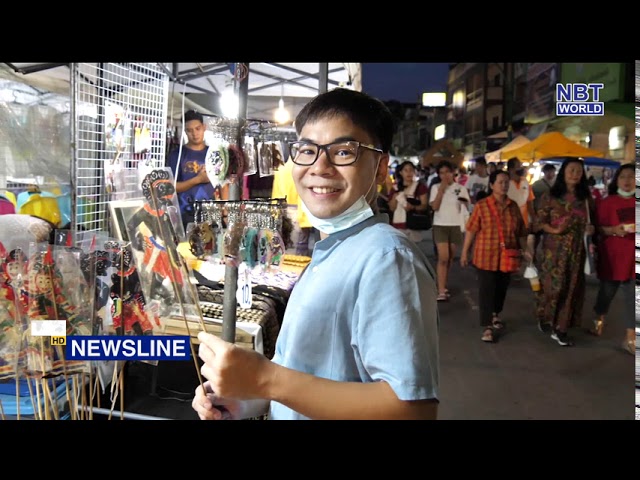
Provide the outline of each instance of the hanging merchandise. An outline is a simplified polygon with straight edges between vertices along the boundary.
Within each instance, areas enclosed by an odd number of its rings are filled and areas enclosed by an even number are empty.
[[[186,289],[186,278],[180,267],[175,251],[176,247],[184,238],[184,232],[179,210],[177,208],[177,198],[173,184],[173,177],[170,168],[155,169],[143,180],[142,188],[146,201],[129,219],[126,226],[128,237],[132,242],[135,263],[138,267],[145,297],[151,299],[159,299],[161,306],[161,314],[167,314],[176,301],[184,302],[187,296]]]
[[[112,311],[113,327],[116,335],[150,335],[159,331],[161,326],[159,312],[159,306],[155,300],[147,303],[143,293],[137,269],[133,263],[130,243],[122,244],[114,239],[105,244],[105,249],[110,253],[115,271],[111,275],[110,298],[113,304]]]
[[[205,167],[209,180],[214,187],[222,184],[228,168],[228,164],[222,152],[227,148],[223,146],[221,141],[217,141],[215,145],[210,145],[205,158]]]
[[[227,175],[229,171],[229,161],[228,142],[221,142],[218,147],[218,151],[222,161],[220,165],[220,169],[218,175],[218,185],[223,185],[228,182]]]
[[[134,129],[134,153],[137,154],[148,152],[151,150],[151,133],[148,124],[144,121],[139,119]]]
[[[245,160],[243,150],[235,144],[228,144],[229,160],[229,165],[228,174],[231,175],[242,178],[244,174],[245,168]]]
[[[2,241],[0,241],[0,380],[14,379],[24,367],[25,351],[23,341],[27,326],[24,296],[24,285],[26,277],[26,256],[21,248],[16,248],[10,251],[6,250]]]
[[[136,166],[136,190],[137,196],[143,196],[141,186],[144,179],[155,167],[151,155],[150,151],[147,151],[143,158],[139,159]]]
[[[273,156],[273,151],[271,147],[271,142],[259,142],[257,150],[258,152],[258,169],[260,177],[273,176],[274,169]]]
[[[107,101],[105,107],[105,122],[104,120],[106,141],[108,146],[113,149],[119,150],[123,150],[125,146],[126,116],[126,110],[121,106]]]
[[[37,336],[34,321],[66,320],[66,335],[81,335],[90,332],[90,318],[84,317],[81,309],[76,305],[72,305],[64,293],[64,279],[56,265],[53,246],[41,244],[37,245],[32,244],[27,264],[27,272],[26,289],[28,302],[25,306],[29,325],[26,352],[26,366],[25,375],[36,378],[51,377],[81,373],[87,373],[90,366],[88,362],[80,361],[65,361],[64,349],[52,343],[51,337]]]
[[[84,252],[81,248],[74,245],[71,230],[58,229],[54,231],[53,246],[53,254],[55,266],[62,280],[60,288],[63,296],[76,308],[77,317],[83,319],[82,323],[72,324],[75,334],[90,335],[92,331],[91,319],[93,318],[93,292],[83,272],[82,267]]]
[[[245,164],[244,175],[247,176],[255,174],[258,170],[257,161],[257,155],[256,146],[253,138],[249,136],[244,136],[244,143],[243,152],[245,160]]]
[[[115,156],[112,160],[105,162],[104,170],[105,180],[105,190],[111,200],[121,200],[126,198],[125,185],[125,172],[123,168],[121,157],[121,151],[119,148]]]
[[[284,159],[281,143],[283,142],[277,141],[271,141],[272,157],[272,166],[274,171],[277,170],[284,165]]]

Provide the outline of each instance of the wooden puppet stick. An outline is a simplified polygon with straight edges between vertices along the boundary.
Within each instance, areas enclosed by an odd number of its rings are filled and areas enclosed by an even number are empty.
[[[87,403],[86,398],[86,390],[85,386],[84,371],[82,374],[82,378],[79,386],[81,397],[81,404],[84,412],[85,407]],[[83,413],[83,419],[87,419],[86,418],[88,414],[87,413]]]
[[[186,330],[190,340],[190,347],[198,379],[203,391],[206,391],[198,363],[194,343],[191,339],[192,338],[187,317],[185,311],[185,307],[175,281],[172,266],[170,263],[169,270],[170,280],[176,296],[180,305],[180,309],[184,320]],[[158,231],[161,237],[165,242],[165,247],[171,263],[176,263],[183,269],[184,263],[179,258],[174,262],[177,259],[172,258],[174,254],[175,248],[171,248],[163,231],[162,224],[159,217],[159,212],[155,189],[150,185],[150,192],[154,210],[156,214],[154,216],[158,225]],[[197,309],[202,330],[206,332],[204,321],[197,296],[194,299]],[[187,270],[187,274],[184,279],[191,286],[191,282]],[[169,241],[175,237],[170,236]]]
[[[97,401],[96,401],[98,409],[99,408],[101,408],[101,401],[99,389],[100,384],[100,380],[98,375],[96,375],[95,384],[94,388],[97,395]]]
[[[2,405],[2,401],[0,398],[0,416],[2,420],[6,420],[6,419]]]
[[[27,376],[26,375],[27,384],[29,391],[30,399],[32,404],[33,414],[35,419],[39,419],[38,416],[36,407],[34,399],[33,390],[31,384],[31,379]]]
[[[20,397],[19,392],[20,394],[19,383],[19,376],[17,368],[16,370],[15,382],[16,384],[16,406],[17,420],[20,420]]]
[[[93,421],[93,399],[94,393],[93,386],[94,388],[93,381],[93,371],[90,367],[89,372],[89,419]],[[85,407],[85,405],[82,405],[83,410]]]
[[[36,388],[36,393],[38,412],[38,416],[40,420],[44,420],[42,408],[42,404],[40,396],[40,384],[38,379],[34,377],[34,381]]]
[[[51,411],[55,420],[59,420],[58,408],[57,397],[55,394],[56,390],[55,388],[52,389],[49,385],[49,380],[53,380],[53,384],[55,387],[55,379],[44,378],[44,380],[51,407]]]
[[[45,256],[45,262],[50,261],[51,263],[47,269],[49,280],[51,287],[52,303],[54,311],[55,320],[59,319],[56,294],[56,284],[54,283],[53,270],[53,257],[51,244],[47,248],[47,253]],[[66,359],[64,355],[64,351],[58,346],[54,347],[62,362],[67,402],[71,407],[71,396],[68,381],[69,379],[66,366]],[[44,374],[44,364],[43,366],[43,376]]]
[[[117,382],[118,387],[118,391],[123,384],[124,364],[119,373],[116,381],[115,377],[117,372],[117,361],[116,363],[116,367],[114,370],[114,374],[112,378],[112,402],[110,410],[108,419],[111,420],[113,412],[114,411],[116,402],[118,398],[118,395],[122,395],[122,392],[120,391],[113,397],[113,390]],[[121,419],[124,419],[124,416],[122,414]]]
[[[121,373],[119,380],[120,386],[119,391],[120,389],[120,412],[121,414],[119,419],[124,420],[125,417],[124,412],[124,374],[125,362],[123,362]]]
[[[46,384],[44,377],[45,376],[42,376],[39,381],[40,381],[41,385],[44,404],[43,408],[44,410],[44,414],[45,420],[50,420],[50,416],[48,398]],[[42,337],[40,337],[41,339],[42,341]]]
[[[72,388],[74,400],[75,408],[77,408],[78,390],[76,383],[76,378],[74,375],[72,378]],[[84,412],[82,409],[79,414],[76,411],[76,418],[74,419],[78,419],[78,415],[79,415],[79,419],[83,419]]]

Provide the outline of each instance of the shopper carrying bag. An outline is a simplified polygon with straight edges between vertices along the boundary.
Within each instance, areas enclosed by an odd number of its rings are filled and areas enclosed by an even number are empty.
[[[586,253],[585,255],[584,274],[589,275],[595,274],[596,270],[595,261],[595,256],[593,252],[593,239],[591,234],[585,232],[584,237],[584,245]],[[587,220],[587,224],[591,225],[590,212],[588,200],[585,200],[585,204]]]

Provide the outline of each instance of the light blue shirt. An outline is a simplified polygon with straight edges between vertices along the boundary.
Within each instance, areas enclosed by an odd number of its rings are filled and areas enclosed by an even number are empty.
[[[429,262],[416,245],[401,232],[389,225],[387,214],[377,215],[343,231],[335,233],[315,244],[312,260],[291,293],[277,341],[273,361],[286,367],[336,381],[351,382],[387,381],[400,400],[437,399],[439,376],[439,320],[435,274]],[[308,418],[275,401],[270,402],[269,419],[306,419]]]

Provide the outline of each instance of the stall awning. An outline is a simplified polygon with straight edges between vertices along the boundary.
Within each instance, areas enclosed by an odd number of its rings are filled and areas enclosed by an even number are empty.
[[[509,152],[516,149],[521,147],[530,142],[529,138],[523,135],[520,135],[512,139],[512,141],[502,147],[501,148],[485,154],[485,159],[489,162],[495,162],[506,161],[510,157]]]
[[[553,157],[604,157],[604,153],[598,150],[587,148],[582,146],[566,137],[558,132],[548,132],[527,143],[521,147],[508,152],[509,157],[516,157],[522,162],[531,162]]]

